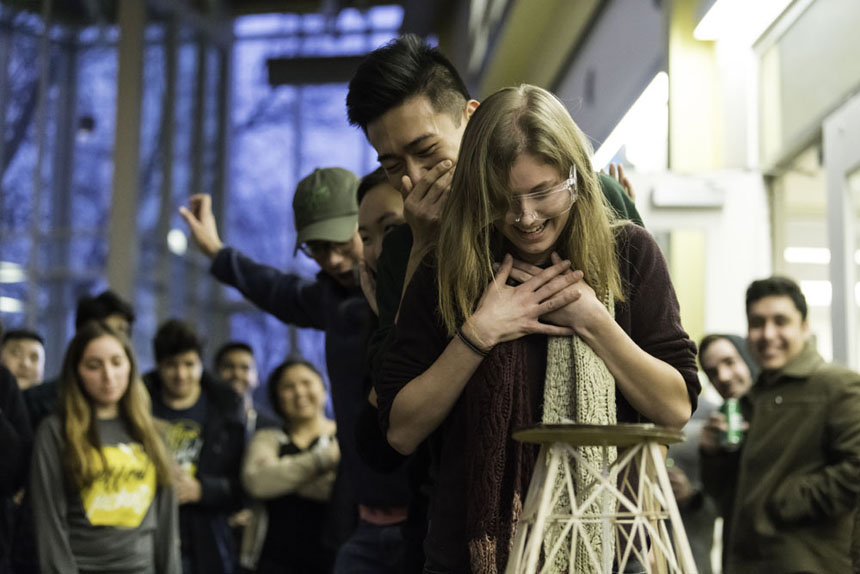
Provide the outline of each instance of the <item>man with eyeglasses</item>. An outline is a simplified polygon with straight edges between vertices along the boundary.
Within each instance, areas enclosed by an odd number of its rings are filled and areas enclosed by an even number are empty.
[[[343,168],[325,168],[316,170],[299,182],[293,200],[294,219],[297,236],[294,254],[300,250],[319,265],[322,273],[317,276],[317,281],[311,282],[292,274],[284,274],[270,267],[255,263],[233,248],[224,246],[218,233],[209,195],[197,194],[190,198],[188,207],[179,207],[180,214],[189,226],[193,239],[203,254],[212,260],[211,272],[216,279],[238,289],[256,305],[286,322],[303,327],[314,327],[328,331],[325,320],[318,321],[306,315],[313,313],[313,309],[298,310],[310,303],[320,303],[319,297],[341,299],[345,293],[322,289],[333,281],[343,289],[350,290],[357,287],[358,264],[362,256],[361,241],[357,229],[357,208],[356,192],[358,177]],[[274,298],[271,290],[279,286],[287,291]],[[316,286],[312,293],[305,292],[312,286]]]
[[[299,182],[293,201],[294,220],[297,233],[296,252],[300,249],[319,264],[321,272],[312,280],[255,262],[220,241],[209,195],[199,194],[191,197],[188,208],[180,206],[180,213],[189,226],[193,239],[203,253],[213,261],[210,270],[215,278],[240,290],[249,301],[286,323],[325,331],[327,367],[341,453],[341,463],[335,495],[355,496],[359,505],[358,514],[345,509],[336,517],[342,521],[330,527],[330,537],[338,538],[335,528],[350,529],[350,543],[342,547],[355,547],[363,531],[350,522],[360,513],[362,520],[402,522],[410,496],[404,468],[387,474],[375,471],[359,456],[355,429],[366,399],[364,380],[366,340],[374,324],[373,313],[361,290],[358,278],[358,265],[363,256],[362,242],[358,232],[357,176],[341,168],[316,169]],[[384,551],[396,557],[391,536],[386,536],[364,552],[364,556]],[[354,561],[339,558],[335,572],[363,572]],[[338,492],[338,484],[349,487]],[[362,498],[360,493],[373,493]]]

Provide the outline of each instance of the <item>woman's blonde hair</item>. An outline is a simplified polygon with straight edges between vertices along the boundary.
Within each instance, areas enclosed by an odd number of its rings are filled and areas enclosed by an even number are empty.
[[[577,175],[577,197],[555,248],[560,255],[571,260],[573,269],[583,270],[585,279],[602,300],[608,292],[617,300],[624,300],[615,250],[614,213],[605,199],[590,160],[591,149],[585,137],[560,101],[548,91],[529,85],[501,89],[489,97],[476,109],[465,130],[450,194],[443,211],[440,237],[437,249],[438,281],[441,315],[449,334],[453,335],[458,325],[472,315],[476,304],[494,274],[492,266],[495,258],[503,255],[503,237],[493,224],[504,216],[510,204],[510,170],[518,156],[526,154],[557,169],[563,180],[575,164]]]
[[[86,349],[93,340],[106,336],[112,337],[120,343],[130,364],[129,385],[119,402],[119,413],[133,439],[140,442],[155,467],[157,479],[160,485],[170,484],[170,460],[161,436],[155,425],[151,412],[151,403],[149,394],[138,376],[135,358],[128,339],[104,323],[93,321],[81,327],[69,344],[63,363],[60,382],[60,395],[61,417],[65,442],[64,463],[74,483],[79,487],[85,487],[93,483],[101,472],[93,455],[97,453],[101,460],[101,468],[107,468],[108,464],[102,451],[93,402],[85,390],[78,371]]]

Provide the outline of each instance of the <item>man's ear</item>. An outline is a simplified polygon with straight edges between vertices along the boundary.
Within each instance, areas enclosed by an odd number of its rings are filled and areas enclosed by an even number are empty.
[[[802,326],[801,324],[803,335],[804,341],[810,341],[812,336],[812,332],[810,328],[808,317],[802,321]]]
[[[465,110],[466,117],[467,121],[471,118],[472,114],[473,114],[480,104],[477,100],[472,99],[467,102]]]

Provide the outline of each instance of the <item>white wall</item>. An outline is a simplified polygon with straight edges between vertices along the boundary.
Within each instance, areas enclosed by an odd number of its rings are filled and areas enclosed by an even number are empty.
[[[694,176],[683,176],[669,173],[657,174],[629,174],[636,192],[636,204],[646,226],[653,233],[681,230],[702,232],[704,236],[705,264],[705,292],[701,294],[704,299],[705,332],[726,332],[744,334],[746,330],[744,299],[746,288],[752,280],[769,276],[771,272],[771,254],[770,223],[766,189],[761,176],[753,171],[727,170]],[[652,205],[651,196],[655,186],[666,185],[689,190],[689,203],[693,203],[698,190],[708,187],[724,191],[724,202],[722,208],[665,208]]]

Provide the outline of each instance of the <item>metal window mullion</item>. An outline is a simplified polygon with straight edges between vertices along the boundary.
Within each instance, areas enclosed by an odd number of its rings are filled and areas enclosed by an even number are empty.
[[[28,260],[28,303],[26,307],[26,324],[31,329],[36,329],[38,300],[39,274],[38,260],[40,241],[39,237],[42,188],[42,170],[46,135],[47,117],[46,109],[47,103],[47,96],[50,80],[50,28],[52,13],[52,0],[43,0],[42,8],[43,33],[40,39],[39,52],[39,93],[37,107],[37,126],[36,130],[37,150],[33,179],[33,198],[32,219],[30,229],[31,241]]]
[[[72,178],[75,143],[75,122],[78,93],[77,86],[77,71],[78,49],[72,44],[58,68],[58,83],[59,91],[57,100],[56,145],[54,146],[51,193],[51,229],[71,224]],[[50,256],[49,262],[50,268],[56,275],[49,277],[42,273],[42,281],[48,284],[50,296],[44,335],[49,343],[46,347],[49,352],[46,358],[46,368],[50,373],[59,371],[62,350],[68,341],[67,320],[69,310],[74,308],[70,294],[72,277],[70,261],[71,241],[52,239],[54,233],[40,235],[42,240],[49,250]],[[72,230],[68,239],[75,237]]]
[[[10,57],[11,49],[11,33],[3,30],[0,33],[0,125],[6,125],[6,119],[8,110],[9,80],[8,82]],[[0,171],[0,206],[5,205],[4,188],[3,182],[5,171]],[[0,165],[2,165],[2,159],[5,155],[5,134],[0,133]],[[0,241],[0,261],[3,260],[2,251],[2,241]],[[0,224],[0,229],[2,229],[2,224]]]
[[[207,72],[206,43],[201,34],[195,34],[197,38],[196,45],[197,69],[192,122],[190,165],[191,171],[190,184],[191,194],[204,193],[202,172],[203,166],[204,125],[205,101]],[[201,313],[202,306],[199,295],[200,277],[200,270],[198,266],[191,263],[190,259],[185,259],[186,287],[185,299],[188,311],[187,315],[192,324],[196,324],[207,313]]]
[[[139,255],[137,214],[140,183],[140,149],[143,54],[143,40],[146,21],[146,6],[144,0],[124,0],[118,3],[120,34],[118,54],[119,64],[117,82],[116,127],[113,161],[114,166],[108,244],[107,274],[111,288],[124,298],[134,300]]]
[[[857,207],[846,176],[860,166],[860,96],[857,95],[826,119],[823,125],[823,141],[824,163],[827,176],[827,224],[829,244],[831,254],[830,267],[830,279],[832,291],[831,310],[833,360],[854,369],[858,369],[858,360],[856,342],[857,305],[855,295],[855,284],[856,278],[854,256],[857,240],[855,216]]]
[[[216,172],[213,184],[213,209],[218,227],[222,232],[226,231],[225,218],[226,207],[229,203],[230,179],[230,166],[231,122],[232,48],[218,47],[218,93],[216,113],[218,117],[216,159]],[[212,331],[215,340],[223,341],[231,338],[230,315],[224,307],[223,289],[219,282],[209,281],[209,291],[213,318]]]
[[[175,16],[170,16],[167,23],[164,46],[165,54],[165,88],[162,109],[162,123],[160,149],[161,156],[162,182],[160,193],[160,206],[158,223],[156,229],[156,244],[159,249],[156,288],[156,312],[157,324],[160,324],[169,317],[169,304],[171,292],[170,267],[171,256],[166,238],[170,228],[173,200],[173,168],[175,151],[177,75],[178,43],[179,25]]]
[[[302,152],[303,148],[303,97],[304,87],[300,85],[295,85],[294,88],[296,90],[293,109],[294,157],[294,170],[295,174],[294,181],[298,182],[304,174],[302,173],[303,167],[303,156]],[[289,356],[292,358],[301,358],[302,354],[299,345],[299,341],[298,330],[295,325],[290,324],[287,331],[289,350]],[[285,266],[288,270],[292,266],[293,260],[288,260]],[[284,249],[285,255],[289,257],[290,250]]]

